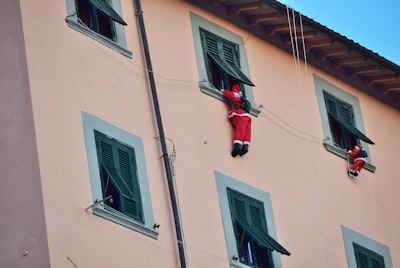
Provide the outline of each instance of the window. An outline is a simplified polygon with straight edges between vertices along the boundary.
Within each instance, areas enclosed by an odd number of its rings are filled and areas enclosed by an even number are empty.
[[[240,64],[237,52],[239,46],[221,38],[203,29],[200,29],[200,33],[202,38],[203,50],[205,58],[205,63],[207,71],[208,79],[215,88],[220,89],[231,89],[234,83],[243,83],[253,87],[254,85],[240,69]]]
[[[241,84],[241,88],[244,96],[251,102],[252,107],[250,113],[257,116],[260,112],[255,106],[252,90],[253,83],[249,77],[249,71],[246,58],[246,54],[243,39],[239,36],[215,24],[204,19],[193,13],[190,13],[191,18],[193,35],[199,72],[201,82],[200,87],[201,91],[220,100],[224,100],[224,96],[219,89],[224,88],[230,90],[233,84],[237,83]]]
[[[231,267],[245,267],[282,268],[281,258],[281,254],[290,255],[290,253],[281,245],[277,242],[272,211],[272,207],[269,193],[262,191],[215,171],[219,199],[228,252],[231,264]]]
[[[324,91],[324,96],[328,119],[332,137],[334,144],[341,148],[346,149],[353,149],[356,144],[362,140],[370,144],[374,144],[372,140],[367,137],[360,131],[356,128],[355,123],[352,105],[342,101],[330,94]]]
[[[349,268],[393,268],[390,252],[388,247],[374,240],[343,226],[342,225],[342,230],[347,258]]]
[[[142,233],[151,237],[157,238],[158,234],[154,229],[154,222],[145,162],[142,140],[138,137],[114,126],[90,114],[82,112],[86,147],[88,159],[93,202],[93,214]],[[97,202],[100,200],[104,200],[104,202]]]
[[[110,5],[109,1],[105,0],[77,0],[77,15],[84,24],[94,31],[107,37],[113,40],[116,39],[114,26],[113,21],[117,22],[123,25],[127,25],[126,23],[119,15]]]
[[[324,141],[324,145],[327,150],[343,158],[347,159],[347,150],[352,150],[355,144],[360,143],[368,154],[368,162],[365,167],[365,169],[374,172],[377,168],[371,164],[371,157],[368,145],[375,143],[365,135],[365,133],[361,111],[358,99],[354,96],[340,89],[316,75],[314,75],[314,81],[316,92],[325,139]]]
[[[99,131],[95,130],[95,137],[101,185],[103,195],[102,198],[104,199],[110,196],[112,197],[105,202],[105,205],[108,208],[118,211],[127,216],[143,223],[142,209],[136,167],[135,153],[133,148],[119,142],[119,141],[107,136]]]
[[[253,267],[263,267],[265,268],[274,267],[272,258],[270,253],[274,250],[287,255],[291,254],[271,237],[268,234],[264,210],[264,206],[262,202],[228,188],[227,191],[231,213],[232,220],[236,241],[237,248],[239,255],[239,261]]]
[[[370,250],[355,243],[353,243],[354,250],[357,263],[357,268],[385,268],[384,262],[384,258],[380,255]]]
[[[120,0],[67,0],[67,9],[68,15],[66,18],[68,25],[72,28],[104,44],[129,57],[131,57],[132,53],[126,49],[126,44],[124,28],[127,24],[121,16],[121,11]]]

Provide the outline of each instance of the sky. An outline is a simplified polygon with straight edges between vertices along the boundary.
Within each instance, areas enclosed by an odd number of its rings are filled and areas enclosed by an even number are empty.
[[[400,0],[336,0],[332,1],[318,0],[277,0],[281,3],[286,5],[299,12],[303,15],[342,35],[394,63],[400,66]]]

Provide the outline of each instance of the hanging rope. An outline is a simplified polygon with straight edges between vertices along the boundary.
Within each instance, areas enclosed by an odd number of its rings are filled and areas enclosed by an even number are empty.
[[[315,162],[316,157],[314,156],[313,149],[309,143],[307,153],[308,161],[310,165],[310,171],[314,182],[312,186],[313,186],[313,195],[316,206],[318,213],[318,228],[320,243],[323,249],[323,256],[321,256],[321,262],[323,267],[329,267],[329,263],[327,261],[326,246],[326,242],[323,238],[323,234],[322,227],[323,226],[322,209],[320,202],[321,197],[320,196],[318,188],[318,184],[319,182],[316,169]],[[297,78],[298,76],[299,89],[302,100],[302,106],[304,125],[307,136],[309,132],[309,128],[307,119],[307,115],[305,107],[305,103],[303,91],[303,84],[301,72],[300,59],[300,55],[298,47],[297,37],[295,34],[295,40],[296,44],[294,45],[292,34],[291,33],[292,49],[295,64],[296,72]],[[301,36],[303,49],[305,72],[306,78],[308,78],[307,58],[304,37],[303,29],[302,20],[301,14],[299,12],[299,20],[301,32]],[[289,27],[291,31],[291,25],[289,13],[289,8],[290,7],[286,6],[287,10]],[[295,19],[294,10],[291,8],[292,12],[293,24],[294,24],[293,28],[296,29],[295,25],[296,23]],[[295,52],[298,55],[295,58]]]

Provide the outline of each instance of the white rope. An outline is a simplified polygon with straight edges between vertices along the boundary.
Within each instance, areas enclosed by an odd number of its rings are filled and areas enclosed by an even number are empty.
[[[310,167],[311,175],[314,181],[313,188],[314,197],[318,212],[318,230],[319,234],[320,242],[323,248],[323,256],[321,256],[322,267],[329,267],[326,251],[326,242],[323,238],[323,234],[322,227],[323,224],[322,209],[320,202],[321,198],[318,189],[318,179],[314,160],[317,158],[314,155],[312,147],[311,149],[311,144],[308,144],[307,156],[309,163]],[[300,65],[300,57],[297,40],[297,36],[295,36],[296,42],[296,48],[297,58],[294,56],[296,68],[296,74],[298,78],[299,88],[301,99],[303,115],[303,121],[306,135],[309,135],[309,128],[307,118],[307,114],[305,108],[305,101],[303,91],[303,84]],[[307,60],[306,53],[303,30],[302,19],[300,12],[300,18],[301,35],[303,48],[304,62],[306,73],[306,78],[308,78]],[[294,10],[292,9],[294,29],[295,29],[295,21]],[[295,52],[294,50],[293,39],[292,41],[292,46],[293,56]],[[289,27],[290,25],[290,18],[288,14]],[[287,5],[287,12],[289,15],[288,7]],[[291,38],[292,40],[292,33]]]

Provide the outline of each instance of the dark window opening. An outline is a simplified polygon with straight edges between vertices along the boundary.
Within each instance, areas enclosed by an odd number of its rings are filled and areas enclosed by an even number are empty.
[[[253,267],[268,268],[272,268],[274,267],[272,259],[271,250],[261,247],[253,238],[249,236],[246,232],[240,225],[236,223],[235,226],[236,237],[238,244],[239,260],[243,263]]]
[[[77,14],[81,21],[92,30],[102,35],[115,41],[116,40],[115,27],[113,20],[114,20],[110,15],[108,11],[104,8],[99,9],[105,5],[108,5],[108,9],[112,9],[108,2],[105,2],[105,0],[77,0]]]
[[[328,115],[330,128],[331,130],[332,136],[334,143],[338,145],[340,148],[347,149],[352,149],[358,142],[357,138],[349,131],[344,128],[335,118],[330,115]]]

